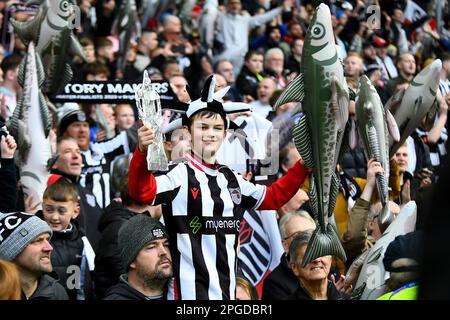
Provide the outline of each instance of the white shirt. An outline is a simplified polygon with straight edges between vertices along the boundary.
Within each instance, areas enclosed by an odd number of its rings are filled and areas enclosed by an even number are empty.
[[[266,119],[269,113],[269,112],[273,110],[272,106],[269,104],[264,104],[262,103],[258,100],[254,101],[253,101],[249,104],[253,107],[253,111],[260,116]]]
[[[377,62],[382,69],[382,77],[387,80],[395,78],[398,76],[398,73],[394,63],[392,59],[388,56],[384,57],[384,59],[381,58],[377,56],[376,59]]]

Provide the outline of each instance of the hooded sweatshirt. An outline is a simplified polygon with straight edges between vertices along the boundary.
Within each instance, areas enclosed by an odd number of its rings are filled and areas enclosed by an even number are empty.
[[[101,234],[98,249],[96,250],[95,267],[95,275],[96,293],[98,298],[102,299],[109,288],[117,283],[121,274],[122,274],[126,271],[122,269],[120,254],[118,247],[118,233],[120,228],[125,222],[136,214],[136,213],[127,209],[120,204],[112,201],[109,206],[104,209],[104,212],[99,221],[98,228]]]
[[[24,300],[69,300],[68,296],[65,290],[62,285],[58,283],[58,281],[48,275],[44,274],[41,278],[39,282],[38,286],[35,292],[27,299],[23,292],[21,299]]]
[[[127,274],[121,274],[119,283],[109,289],[104,300],[165,300],[165,296],[161,295],[162,296],[146,296],[132,287],[127,278]]]

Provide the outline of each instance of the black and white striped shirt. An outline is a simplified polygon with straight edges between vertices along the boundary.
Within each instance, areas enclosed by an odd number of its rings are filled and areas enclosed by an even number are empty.
[[[130,153],[127,136],[125,130],[112,139],[100,142],[91,143],[89,149],[82,151],[83,168],[80,177],[80,184],[87,189],[90,193],[94,195],[97,203],[100,208],[104,208],[110,204],[110,180],[111,164],[114,159],[118,156]]]
[[[163,174],[155,175],[147,171],[146,154],[136,149],[130,164],[129,179],[129,193],[135,199],[143,203],[162,205],[164,219],[169,236],[175,280],[169,291],[168,298],[181,299],[235,299],[237,258],[236,254],[240,225],[245,209],[273,210],[279,208],[295,195],[308,173],[298,162],[289,170],[287,174],[268,187],[254,184],[245,180],[226,166],[217,165],[210,166],[191,156],[186,156],[186,160],[178,164],[169,166],[169,170]]]
[[[449,79],[442,80],[441,78],[439,85],[440,92],[444,99],[449,92],[450,94],[450,83]]]

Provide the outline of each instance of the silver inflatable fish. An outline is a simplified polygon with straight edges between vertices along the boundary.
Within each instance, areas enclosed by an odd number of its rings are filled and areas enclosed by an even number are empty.
[[[343,70],[342,64],[338,57],[332,26],[330,10],[326,4],[320,4],[316,9],[306,35],[303,49],[302,62],[299,76],[293,80],[279,98],[274,107],[293,101],[302,101],[303,114],[294,128],[293,133],[295,144],[304,161],[304,166],[313,168],[313,173],[310,180],[310,188],[309,193],[311,205],[318,227],[314,232],[306,250],[302,265],[304,266],[318,257],[329,255],[334,255],[345,261],[346,257],[336,229],[335,221],[333,212],[339,190],[340,181],[336,172],[336,166],[340,153],[340,148],[345,134],[348,117],[349,93]]]
[[[424,118],[431,111],[434,115],[438,107],[436,96],[438,89],[440,78],[440,73],[442,66],[441,60],[437,59],[430,64],[415,76],[410,86],[405,91],[401,91],[396,94],[387,102],[386,107],[392,110],[397,110],[393,113],[400,132],[400,138],[398,142],[392,141],[389,154],[391,158],[398,149],[419,125]]]
[[[386,250],[389,245],[397,236],[406,234],[415,230],[417,211],[417,206],[414,201],[410,201],[402,208],[399,214],[386,230],[380,239],[378,239],[367,255],[355,286],[355,291],[362,291],[360,300],[375,300],[386,292],[387,289],[385,283],[386,277],[386,273],[383,262],[384,255]]]
[[[41,198],[46,187],[48,175],[47,166],[47,162],[51,155],[50,141],[48,136],[52,124],[45,98],[39,88],[42,86],[45,76],[43,66],[38,55],[35,51],[33,42],[30,42],[27,55],[24,58],[19,68],[19,75],[18,79],[20,84],[23,88],[23,95],[21,96],[12,116],[7,125],[10,132],[14,137],[18,144],[18,155],[17,160],[21,175],[21,181],[25,194],[29,195],[34,192]]]
[[[383,107],[379,96],[375,88],[367,77],[364,74],[360,79],[357,93],[356,104],[356,120],[359,134],[362,139],[367,160],[372,159],[380,163],[384,171],[384,174],[376,174],[376,182],[378,191],[382,205],[382,210],[379,216],[380,229],[384,231],[394,218],[389,209],[389,203],[388,184],[390,172],[389,171],[389,136],[388,132],[387,119],[393,119],[389,111]],[[391,134],[398,142],[399,136],[398,128],[395,127],[395,121],[393,121],[393,125],[388,127],[392,130]]]
[[[51,94],[55,93],[71,80],[73,74],[68,59],[70,54],[84,58],[83,50],[73,33],[74,24],[79,14],[79,9],[67,0],[43,0],[35,17],[31,20],[25,22],[21,22],[11,19],[11,23],[14,27],[14,31],[26,45],[32,41],[36,44],[36,52],[41,56],[43,63],[46,67],[46,81],[44,87],[44,92]]]

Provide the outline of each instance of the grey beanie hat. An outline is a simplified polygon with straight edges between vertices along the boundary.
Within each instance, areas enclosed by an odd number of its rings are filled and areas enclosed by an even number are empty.
[[[0,259],[11,261],[25,249],[25,247],[41,234],[48,233],[52,236],[52,231],[47,223],[34,215],[22,212],[13,212],[11,213],[0,213]]]
[[[123,224],[119,231],[118,238],[118,244],[123,267],[127,270],[129,266],[134,260],[142,248],[151,241],[160,239],[169,238],[165,227],[162,223],[146,214],[137,214]]]

